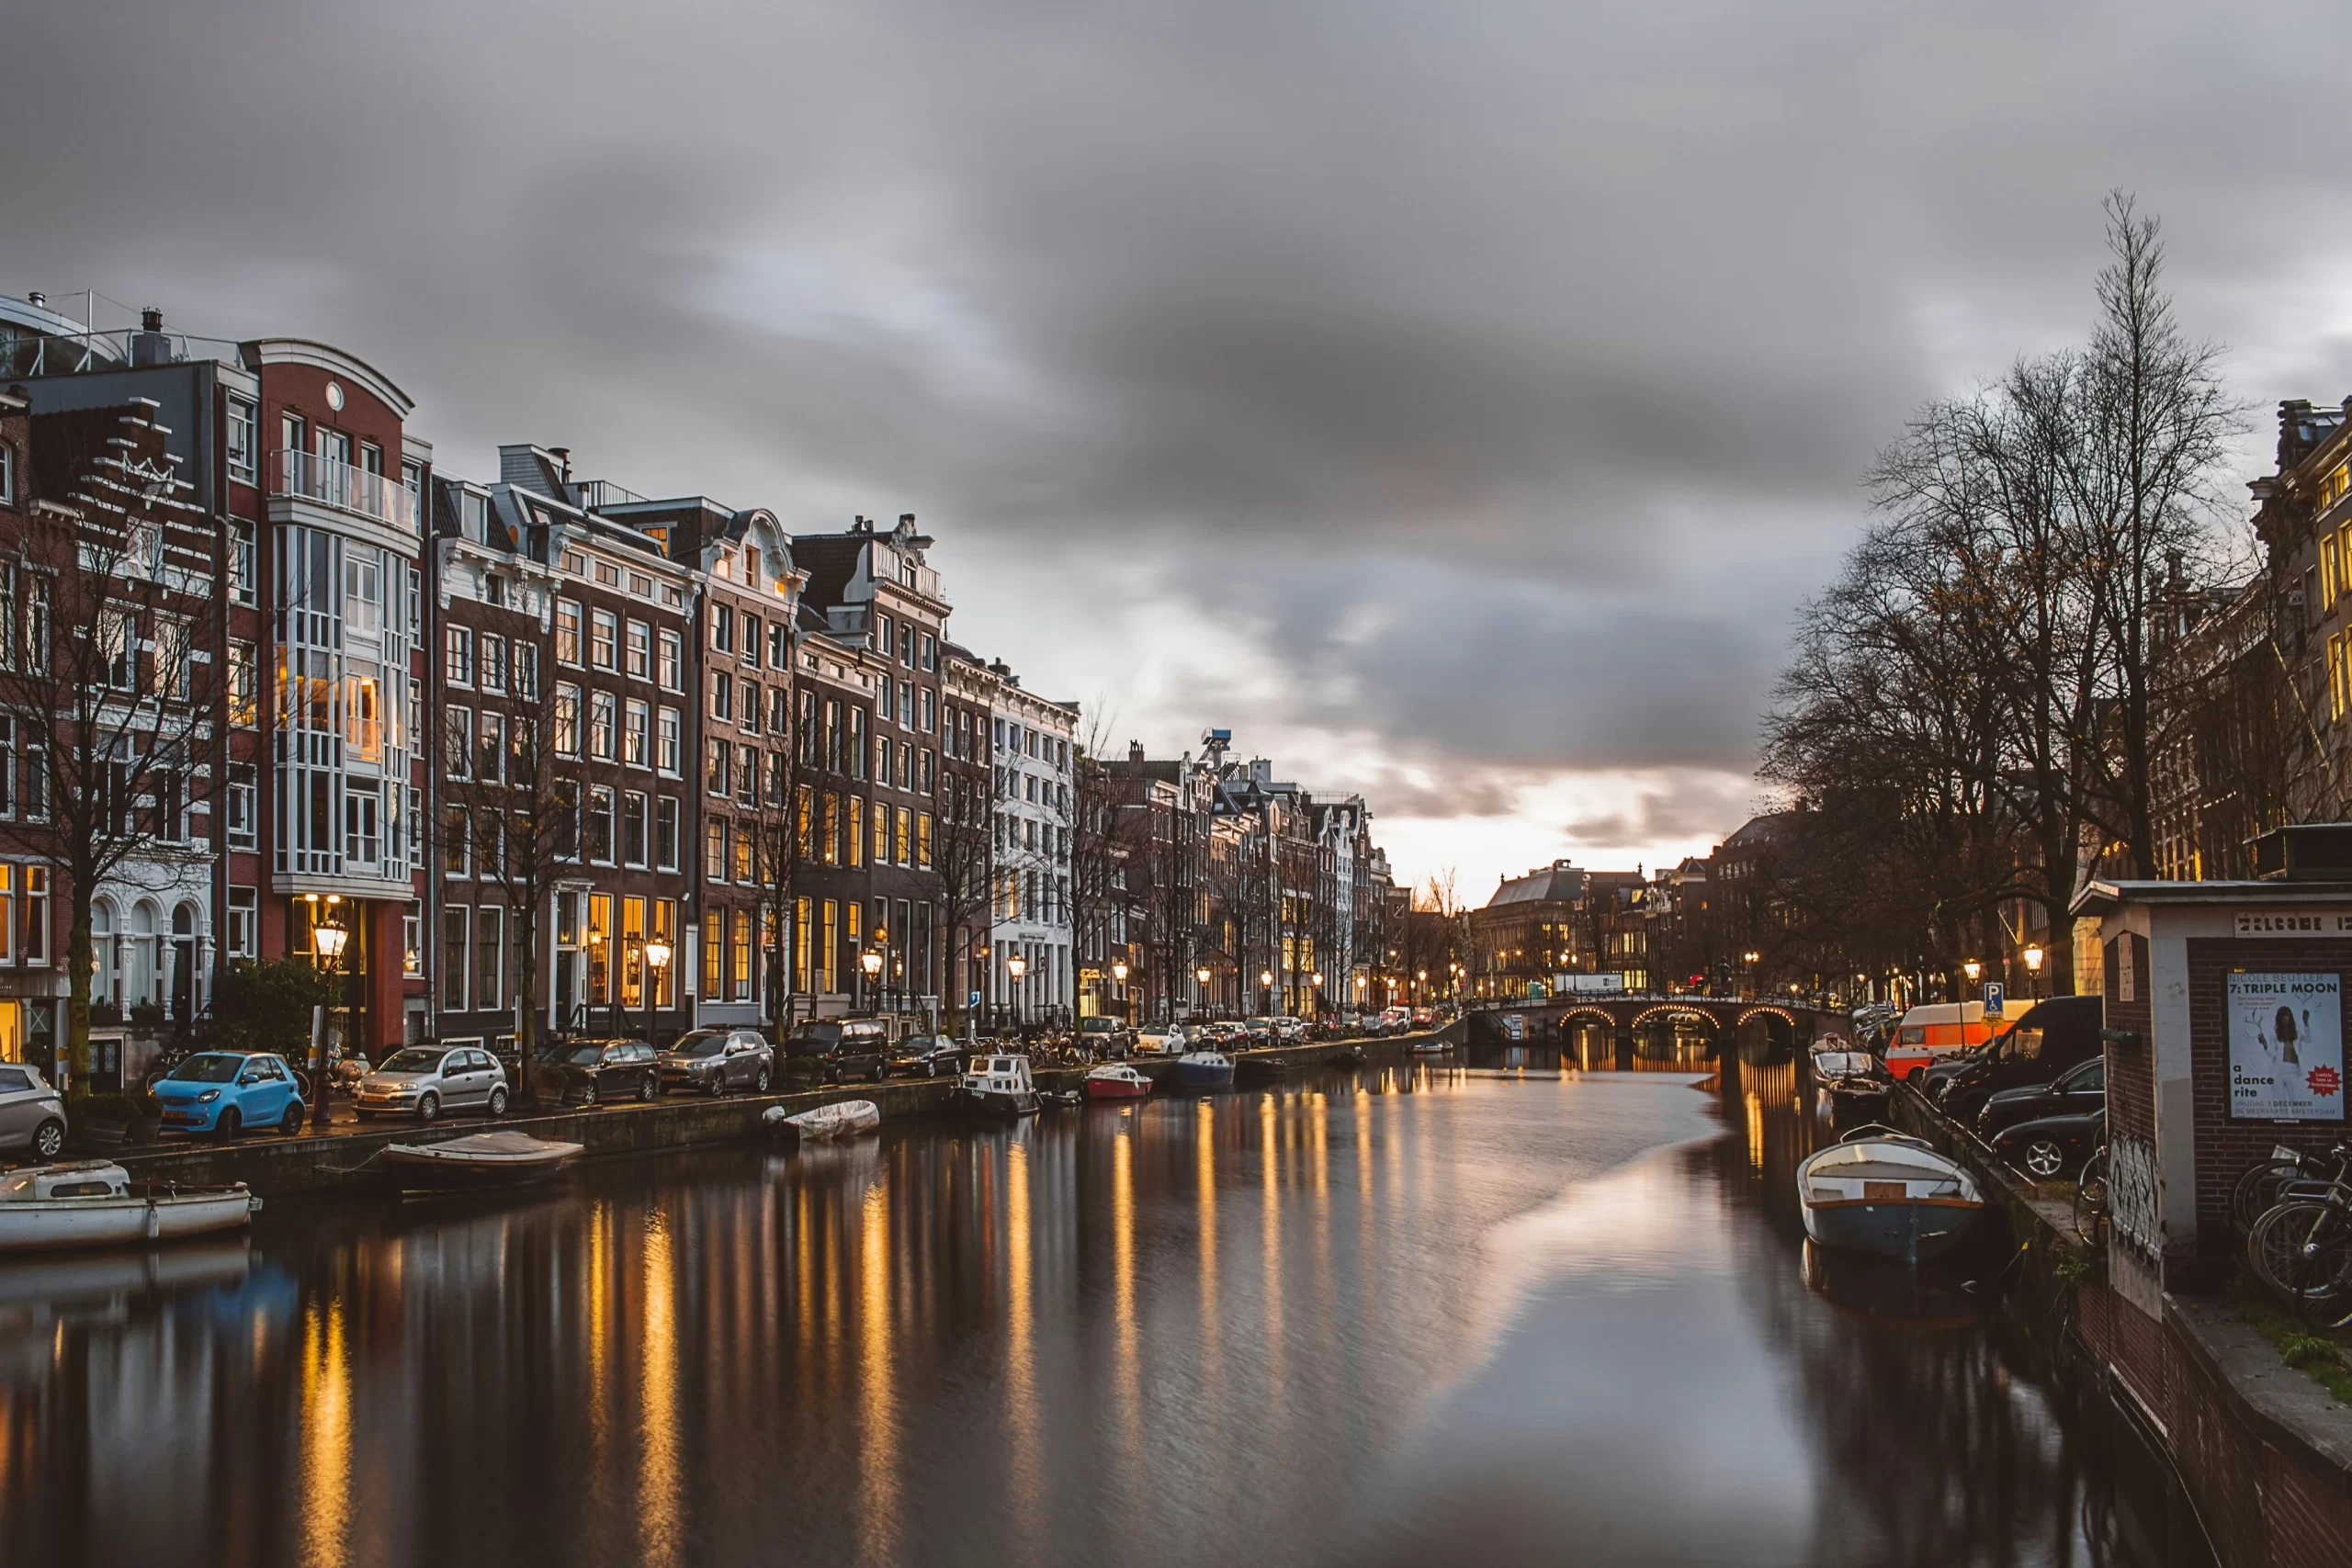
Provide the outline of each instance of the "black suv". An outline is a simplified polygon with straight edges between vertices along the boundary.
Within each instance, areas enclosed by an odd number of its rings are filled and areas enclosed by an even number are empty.
[[[567,1041],[540,1056],[536,1076],[540,1092],[560,1103],[598,1104],[630,1098],[650,1101],[659,1092],[659,1060],[651,1045],[640,1040],[591,1040]]]
[[[2098,996],[2070,996],[2044,999],[2030,1007],[2008,1029],[1957,1063],[1937,1064],[1926,1087],[1950,1116],[1963,1122],[1973,1122],[1989,1097],[2001,1090],[2047,1083],[2067,1070],[2102,1054],[2103,999]]]
[[[880,1019],[831,1019],[808,1021],[795,1025],[782,1046],[786,1072],[815,1076],[835,1085],[854,1077],[867,1077],[877,1083],[885,1078],[889,1041],[888,1024]]]

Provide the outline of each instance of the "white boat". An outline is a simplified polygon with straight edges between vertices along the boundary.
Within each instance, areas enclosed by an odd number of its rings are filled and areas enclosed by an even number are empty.
[[[1141,1099],[1148,1097],[1151,1088],[1150,1080],[1133,1066],[1122,1062],[1096,1066],[1088,1072],[1082,1081],[1082,1091],[1089,1100]]]
[[[1841,1079],[1873,1077],[1880,1069],[1877,1058],[1867,1052],[1841,1044],[1815,1050],[1811,1056],[1813,1077],[1816,1084],[1827,1088]]]
[[[1017,1117],[1036,1113],[1042,1105],[1034,1085],[1029,1059],[1021,1055],[979,1055],[972,1058],[959,1083],[954,1105],[967,1114],[998,1117]]]
[[[228,1187],[194,1187],[161,1182],[132,1182],[122,1167],[103,1160],[23,1168],[0,1177],[0,1252],[130,1245],[177,1240],[245,1226],[262,1204],[242,1183]]]
[[[868,1100],[851,1100],[827,1103],[801,1112],[786,1114],[783,1106],[771,1106],[763,1113],[763,1122],[772,1134],[806,1141],[851,1136],[877,1129],[882,1119],[877,1107]]]
[[[1815,1152],[1801,1163],[1795,1175],[1806,1234],[1824,1247],[1864,1252],[1913,1263],[1937,1258],[1956,1246],[1986,1203],[1967,1170],[1918,1138],[1876,1124],[1855,1129],[1838,1144]]]
[[[585,1149],[582,1144],[540,1139],[517,1131],[499,1131],[468,1135],[431,1144],[391,1144],[379,1155],[406,1190],[515,1185],[549,1177],[571,1164]]]

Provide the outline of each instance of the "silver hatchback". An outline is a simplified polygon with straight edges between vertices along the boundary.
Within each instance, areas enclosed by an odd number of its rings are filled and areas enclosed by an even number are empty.
[[[48,1084],[39,1069],[24,1063],[0,1063],[0,1150],[28,1150],[42,1162],[53,1160],[62,1153],[67,1136],[63,1098]]]
[[[380,1115],[410,1116],[429,1123],[447,1111],[481,1109],[493,1117],[504,1114],[511,1095],[503,1066],[489,1052],[474,1047],[410,1046],[394,1053],[359,1082],[354,1098],[356,1113],[363,1120]]]

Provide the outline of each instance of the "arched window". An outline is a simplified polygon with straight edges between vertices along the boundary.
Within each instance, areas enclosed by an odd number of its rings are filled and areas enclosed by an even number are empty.
[[[122,960],[124,1007],[129,1008],[154,1001],[156,994],[155,941],[157,910],[153,904],[143,900],[134,906],[130,913]]]
[[[116,946],[114,912],[110,904],[100,899],[93,904],[91,918],[91,937],[94,964],[92,996],[93,1001],[120,1001],[118,987],[119,968]]]
[[[173,913],[169,973],[169,1001],[172,1018],[184,1022],[193,1018],[196,1010],[197,940],[197,908],[191,902],[181,902]]]

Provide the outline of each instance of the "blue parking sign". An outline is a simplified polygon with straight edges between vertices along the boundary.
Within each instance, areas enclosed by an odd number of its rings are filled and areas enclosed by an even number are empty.
[[[1984,986],[1984,1015],[1989,1018],[1998,1018],[2004,1015],[2005,987],[2002,982],[1986,982]]]

